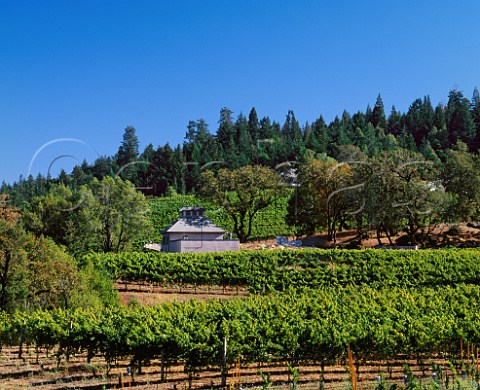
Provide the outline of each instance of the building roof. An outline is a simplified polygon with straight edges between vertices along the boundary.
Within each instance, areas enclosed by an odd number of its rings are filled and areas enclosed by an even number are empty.
[[[199,233],[197,234],[206,233],[215,233],[222,234],[226,232],[223,229],[214,224],[213,222],[202,216],[203,217],[188,217],[180,218],[173,224],[166,228],[162,232],[163,234],[168,233]]]
[[[205,211],[205,209],[204,207],[196,206],[187,206],[180,209],[180,212],[185,211]]]

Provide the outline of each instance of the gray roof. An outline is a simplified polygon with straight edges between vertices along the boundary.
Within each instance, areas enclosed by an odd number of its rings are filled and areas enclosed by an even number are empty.
[[[183,207],[180,209],[180,213],[182,211],[205,211],[205,209],[204,207],[196,206],[185,206],[187,207]]]
[[[226,232],[221,228],[216,225],[211,221],[204,217],[187,217],[185,218],[180,218],[173,224],[166,228],[162,232],[163,234],[168,233],[215,233],[222,234]]]

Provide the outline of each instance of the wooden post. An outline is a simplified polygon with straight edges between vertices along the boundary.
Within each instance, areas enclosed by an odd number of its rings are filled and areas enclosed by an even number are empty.
[[[24,326],[22,326],[20,330],[19,345],[18,357],[19,359],[23,359],[22,353],[23,349],[24,333]]]
[[[163,383],[165,380],[165,372],[164,355],[164,351],[162,348],[161,353],[161,382]]]
[[[352,353],[350,346],[350,344],[348,344],[348,356],[351,374],[352,388],[352,390],[357,390],[357,378],[356,369],[354,365]]]

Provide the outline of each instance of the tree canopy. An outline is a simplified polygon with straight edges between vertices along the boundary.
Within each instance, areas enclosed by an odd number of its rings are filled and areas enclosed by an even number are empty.
[[[216,174],[212,171],[207,171],[202,173],[202,180],[201,195],[216,204],[224,208],[232,220],[234,228],[234,232],[242,243],[247,241],[252,231],[252,226],[255,217],[259,211],[269,206],[277,197],[281,196],[284,191],[284,187],[280,175],[270,168],[258,165],[253,166],[249,165],[233,170],[222,168]]]

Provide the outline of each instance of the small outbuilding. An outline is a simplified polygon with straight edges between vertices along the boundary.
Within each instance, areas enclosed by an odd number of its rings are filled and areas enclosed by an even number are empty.
[[[193,206],[195,207],[183,207],[179,213],[179,219],[174,223],[162,231],[163,236],[162,247],[162,252],[217,252],[224,251],[239,250],[239,240],[235,240],[226,238],[227,232],[206,218],[204,207]]]

